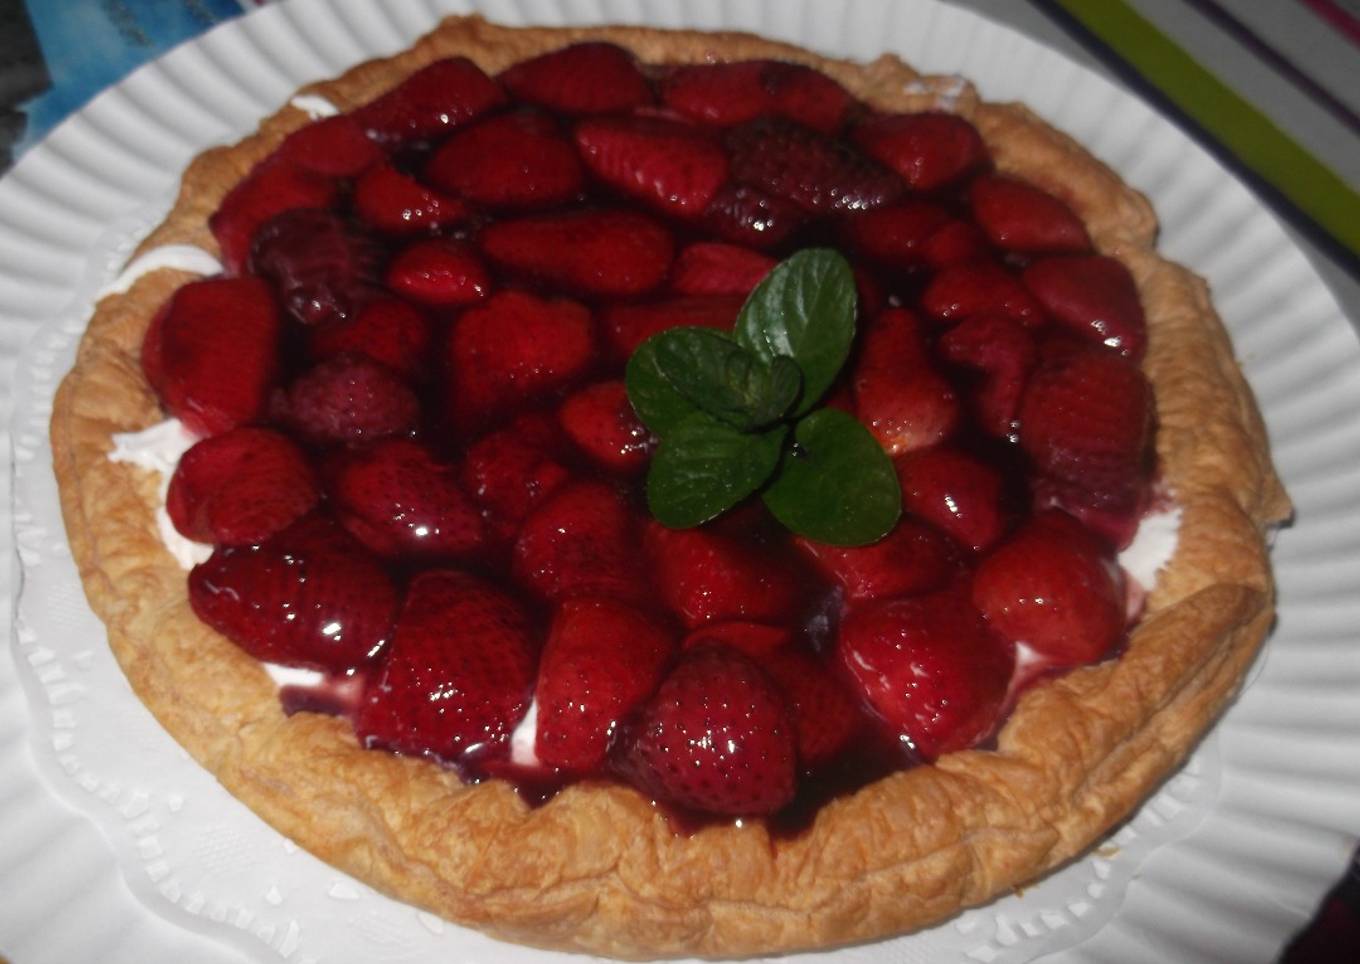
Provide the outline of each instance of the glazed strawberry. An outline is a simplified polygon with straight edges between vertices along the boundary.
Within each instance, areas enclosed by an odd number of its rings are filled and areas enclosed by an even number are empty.
[[[165,408],[197,435],[211,435],[253,421],[263,414],[268,394],[278,374],[278,345],[281,323],[273,295],[266,283],[256,278],[217,278],[191,282],[178,289],[149,329],[142,348],[143,370]]]
[[[567,480],[569,474],[554,457],[553,448],[558,432],[557,421],[546,415],[536,413],[519,417],[504,428],[484,436],[467,449],[461,471],[463,487],[498,519],[517,524],[540,502]]]
[[[332,177],[353,177],[384,157],[382,148],[366,135],[362,126],[353,116],[344,114],[313,121],[287,136],[278,151],[278,155],[309,171]]]
[[[902,491],[904,509],[940,529],[960,544],[975,551],[982,551],[994,544],[1005,532],[1008,514],[1002,508],[1003,480],[999,472],[990,464],[949,446],[937,446],[907,454],[896,460],[895,465]]]
[[[559,421],[564,432],[595,464],[611,471],[627,474],[636,473],[645,468],[657,440],[638,419],[629,401],[624,382],[615,380],[595,384],[577,391],[565,400],[558,412]]]
[[[601,42],[584,42],[565,47],[516,64],[502,73],[499,79],[516,99],[545,106],[563,113],[575,115],[618,112],[653,103],[654,98],[650,86],[631,54],[618,46]]]
[[[509,290],[497,293],[484,304],[464,312],[452,325],[445,351],[445,366],[452,393],[452,414],[459,427],[476,427],[480,419],[496,414],[508,404],[531,400],[563,387],[582,374],[594,358],[594,324],[586,308],[565,298],[548,300],[526,292]]]
[[[1040,326],[1046,320],[1040,303],[1021,280],[996,261],[980,260],[951,264],[939,272],[920,295],[920,305],[928,316],[939,322],[956,322],[982,312],[998,312],[1028,327]]]
[[[344,353],[355,353],[365,355],[409,379],[418,379],[426,372],[432,337],[431,322],[419,309],[407,302],[391,297],[378,297],[363,306],[349,319],[310,328],[307,333],[307,349],[312,360],[320,360]]]
[[[264,223],[282,212],[298,209],[324,209],[330,206],[336,195],[336,186],[334,181],[282,158],[272,158],[257,166],[231,189],[207,222],[218,245],[228,274],[238,274],[244,270],[256,232]]]
[[[953,386],[933,366],[928,354],[920,320],[906,308],[889,308],[878,315],[864,330],[859,361],[853,369],[851,382],[854,394],[856,415],[876,437],[891,456],[936,444],[952,433],[959,422],[959,403]]]
[[[822,73],[803,65],[770,60],[756,60],[676,67],[662,81],[660,91],[663,102],[673,110],[708,125],[730,127],[770,114],[779,115],[826,134],[835,134],[853,101],[843,87]]]
[[[669,231],[650,218],[632,211],[586,209],[560,214],[540,215],[500,221],[488,226],[481,235],[482,249],[494,262],[544,281],[588,294],[618,296],[641,294],[656,287],[666,277],[675,249]]]
[[[1035,364],[1037,353],[1033,338],[1026,329],[1003,314],[986,312],[972,315],[946,332],[937,343],[942,358],[977,371],[983,377],[972,398],[975,418],[982,429],[993,436],[1015,440],[1017,431],[1020,401],[1029,374]]]
[[[652,520],[645,529],[645,545],[654,569],[662,601],[691,628],[714,621],[739,620],[779,622],[789,617],[800,603],[798,586],[790,570],[775,556],[709,528],[671,530]]]
[[[726,295],[722,296],[706,295],[663,299],[659,301],[609,304],[604,308],[601,320],[605,338],[615,359],[622,363],[647,339],[663,331],[682,326],[705,327],[731,331],[744,300],[741,296]]]
[[[1092,348],[1047,360],[1032,374],[1021,404],[1019,437],[1021,446],[1041,473],[1068,485],[1079,502],[1092,507],[1114,510],[1127,509],[1137,502],[1146,483],[1153,418],[1152,389],[1136,364],[1106,349]]]
[[[285,309],[304,326],[328,324],[349,318],[378,293],[377,278],[381,254],[375,242],[329,211],[300,209],[282,213],[263,224],[255,237],[250,258],[250,272],[271,281]]]
[[[574,146],[562,134],[556,121],[546,114],[533,110],[520,110],[491,117],[454,133],[437,149],[426,165],[425,177],[437,187],[482,205],[507,208],[544,207],[567,202],[580,193],[585,176]]]
[[[776,263],[772,258],[745,247],[715,242],[697,242],[686,247],[679,253],[672,267],[670,285],[673,291],[686,295],[731,295],[745,297],[765,276]]]
[[[486,298],[491,289],[491,279],[482,260],[471,246],[463,242],[442,238],[432,238],[411,243],[399,251],[388,266],[385,275],[385,284],[392,292],[421,304],[433,307],[457,307],[473,304]]]
[[[802,226],[807,217],[800,208],[791,202],[746,185],[728,184],[718,191],[703,215],[703,226],[724,240],[764,250],[783,244]]]
[[[426,755],[445,762],[474,765],[484,759],[504,755],[512,731],[529,706],[537,648],[529,616],[514,599],[476,577],[457,571],[433,570],[420,574],[412,582],[395,627],[394,638],[380,670],[370,675],[355,723],[355,731],[364,746],[386,748],[410,755]]]
[[[401,172],[390,163],[374,164],[360,176],[354,185],[353,202],[356,212],[370,226],[392,234],[417,234],[428,233],[465,219],[469,211],[462,200],[442,193]]]
[[[582,599],[565,601],[555,613],[541,659],[536,692],[538,707],[535,753],[542,763],[572,773],[585,774],[599,772],[620,725],[656,688],[676,644],[671,634],[636,608],[612,600]]]
[[[904,187],[899,178],[841,141],[828,138],[812,130],[779,118],[765,118],[733,129],[727,137],[733,179],[787,200],[812,213],[850,212],[869,210],[892,203],[903,193]]]
[[[980,563],[973,581],[972,600],[996,631],[1015,642],[1025,643],[1052,664],[1067,666],[1097,661],[1109,653],[1122,636],[1125,624],[1125,591],[1115,559],[1078,522],[1060,512],[1052,511],[1037,515]]]
[[[199,441],[182,456],[171,479],[166,496],[166,509],[176,529],[188,539],[219,545],[250,545],[262,542],[308,513],[320,499],[320,488],[303,452],[285,436],[263,428],[238,428]]]
[[[366,664],[387,643],[400,597],[389,576],[376,559],[329,518],[313,512],[259,546],[218,547],[208,561],[195,567],[189,575],[189,598],[196,616],[259,660],[341,673]]]
[[[273,403],[276,416],[306,439],[315,443],[349,443],[373,440],[392,435],[406,434],[415,428],[420,418],[419,402],[409,386],[393,371],[363,355],[339,354],[313,365],[276,396]]]
[[[806,770],[814,770],[834,761],[846,748],[861,726],[863,719],[854,699],[840,679],[816,658],[799,650],[786,648],[757,661],[774,681],[787,700],[795,721],[796,743],[800,765]]]
[[[426,447],[405,438],[392,438],[345,455],[328,487],[338,519],[354,536],[378,554],[390,557],[441,558],[469,557],[480,548],[486,536],[481,513],[459,485],[457,469],[439,461]]]
[[[852,612],[841,625],[835,653],[860,695],[894,733],[926,760],[976,744],[996,727],[1014,665],[1013,647],[993,634],[967,600],[950,591],[883,602]]]
[[[931,191],[951,183],[985,164],[988,159],[987,149],[976,129],[960,116],[940,112],[924,112],[912,114],[894,114],[869,117],[852,130],[852,139],[861,150],[895,172],[915,191]]]
[[[734,621],[707,624],[689,633],[681,642],[683,650],[706,646],[724,646],[741,652],[759,662],[788,645],[792,639],[792,633],[788,628],[753,622]]]
[[[860,319],[874,317],[887,306],[887,293],[875,272],[861,264],[853,264],[852,268],[856,287],[858,303],[857,315]]]
[[[933,203],[917,201],[903,203],[857,214],[842,222],[842,233],[850,248],[866,258],[885,266],[902,270],[924,267],[927,263],[923,248],[932,235],[951,220],[948,212]]]
[[[978,177],[970,184],[969,193],[973,216],[994,245],[1005,250],[1027,253],[1078,253],[1091,249],[1090,239],[1080,218],[1061,200],[1031,184],[1006,175],[991,174]]]
[[[677,217],[695,218],[701,215],[728,178],[728,158],[720,145],[704,129],[658,116],[613,116],[583,120],[575,126],[575,141],[586,166],[596,178],[614,190]]]
[[[666,802],[711,813],[736,816],[770,814],[792,801],[796,786],[796,729],[785,698],[767,674],[748,658],[732,650],[714,647],[687,651],[641,711],[626,766],[642,788]]]
[[[960,219],[951,219],[932,232],[919,247],[919,255],[931,267],[938,269],[963,262],[983,259],[989,256],[990,249],[986,238],[981,231],[973,222]]]
[[[1102,344],[1137,362],[1142,359],[1146,346],[1146,321],[1135,280],[1121,262],[1109,257],[1091,255],[1036,259],[1023,272],[1024,283],[1057,323],[1080,336]]]
[[[937,530],[910,517],[903,517],[889,534],[871,545],[851,548],[835,546],[796,536],[794,543],[827,577],[839,585],[847,602],[855,604],[877,599],[930,592],[944,587],[958,571],[958,551],[948,538]]]
[[[395,88],[353,112],[355,118],[375,141],[386,146],[430,139],[471,121],[503,104],[506,95],[476,64],[462,56],[434,62],[410,75]]]
[[[637,559],[637,519],[616,490],[600,482],[574,482],[560,487],[531,513],[522,526],[514,549],[513,570],[518,582],[552,603],[576,597],[600,597],[643,603],[650,595],[647,579]]]

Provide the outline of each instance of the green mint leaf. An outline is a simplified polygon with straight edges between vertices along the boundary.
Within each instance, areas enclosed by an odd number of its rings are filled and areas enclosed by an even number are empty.
[[[760,487],[776,469],[788,428],[784,424],[758,434],[741,432],[703,413],[698,413],[683,420],[664,435],[651,463],[647,479],[647,502],[652,515],[669,528],[688,528],[710,520],[738,503]]]
[[[625,373],[625,385],[630,402],[641,421],[655,434],[663,437],[681,422],[701,410],[677,389],[667,377],[658,358],[659,336],[654,336],[638,347],[628,361]]]
[[[790,359],[777,358],[768,363],[734,342],[730,336],[708,328],[682,327],[664,331],[648,341],[661,373],[670,384],[694,406],[743,431],[762,427],[781,418],[797,398],[801,383],[801,371]]]
[[[857,296],[853,273],[845,258],[831,249],[808,249],[798,252],[776,266],[751,293],[738,316],[735,333],[737,342],[767,361],[779,355],[793,358],[803,373],[803,391],[793,414],[802,415],[810,410],[830,386],[846,360],[854,338]]]
[[[768,508],[786,528],[818,541],[841,546],[858,546],[872,543],[890,532],[901,514],[902,496],[892,461],[869,431],[854,417],[837,409],[823,408],[802,419],[795,428],[796,449],[785,454],[778,475],[762,496]]]

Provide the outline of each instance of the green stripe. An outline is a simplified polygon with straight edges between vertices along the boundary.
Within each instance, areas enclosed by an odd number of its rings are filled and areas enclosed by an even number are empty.
[[[1275,125],[1272,121],[1195,61],[1190,55],[1122,0],[1053,0],[1112,49],[1204,129],[1344,246],[1360,256],[1360,194]]]

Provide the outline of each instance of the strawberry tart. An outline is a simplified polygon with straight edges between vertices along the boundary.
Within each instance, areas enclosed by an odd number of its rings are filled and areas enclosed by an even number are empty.
[[[1154,253],[1155,220],[1145,201],[1076,144],[1018,105],[985,104],[959,82],[919,76],[893,57],[851,64],[746,36],[626,28],[515,29],[453,17],[405,52],[308,88],[246,140],[195,159],[173,210],[98,309],[56,401],[51,433],[66,522],[87,594],[135,691],[183,746],[256,813],[321,857],[395,896],[511,941],[628,957],[749,955],[866,941],[926,926],[1040,876],[1089,847],[1171,773],[1234,694],[1274,615],[1264,531],[1289,514],[1256,409],[1201,281]]]

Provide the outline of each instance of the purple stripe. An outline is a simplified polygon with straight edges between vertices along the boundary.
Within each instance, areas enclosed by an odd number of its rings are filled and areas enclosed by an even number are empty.
[[[1284,54],[1273,47],[1257,33],[1214,0],[1183,0],[1187,5],[1196,9],[1206,18],[1232,37],[1317,102],[1355,135],[1360,137],[1360,116],[1297,66]]]

